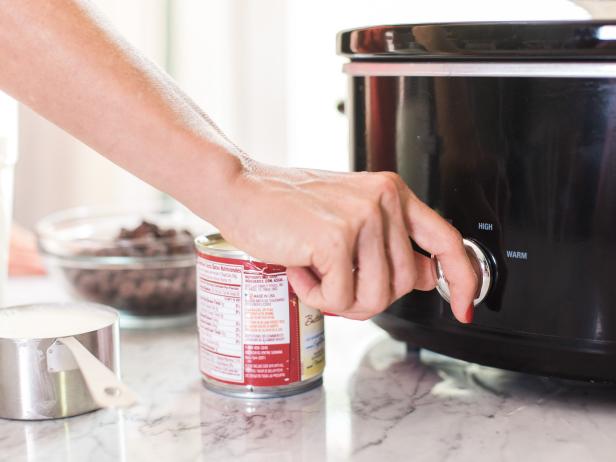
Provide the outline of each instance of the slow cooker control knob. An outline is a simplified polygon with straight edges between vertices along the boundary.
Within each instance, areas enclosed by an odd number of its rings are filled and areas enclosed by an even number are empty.
[[[493,272],[491,268],[489,256],[479,245],[472,240],[468,239],[463,239],[464,245],[474,270],[475,270],[479,284],[476,296],[473,302],[475,306],[482,302],[487,295],[491,286],[493,277]],[[450,301],[450,293],[449,286],[441,265],[437,258],[433,256],[432,258],[437,280],[437,290],[442,297],[448,302]]]

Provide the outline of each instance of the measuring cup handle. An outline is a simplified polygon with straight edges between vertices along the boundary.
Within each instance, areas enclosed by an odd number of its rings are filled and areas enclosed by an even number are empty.
[[[113,371],[108,368],[88,350],[74,337],[63,337],[56,340],[68,348],[72,354],[82,373],[86,384],[94,401],[101,407],[129,407],[137,401],[136,394],[124,384],[120,380]]]

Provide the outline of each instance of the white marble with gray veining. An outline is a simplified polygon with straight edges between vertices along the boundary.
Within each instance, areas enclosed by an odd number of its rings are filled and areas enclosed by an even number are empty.
[[[41,422],[0,421],[0,461],[20,462],[89,461],[273,461],[474,461],[607,461],[616,459],[616,388],[578,384],[508,372],[462,363],[427,352],[409,352],[372,323],[327,319],[327,368],[324,387],[295,397],[273,400],[250,401],[221,397],[202,388],[197,370],[195,330],[190,328],[152,332],[124,332],[121,339],[124,380],[140,395],[140,404],[123,412],[107,410],[64,420]],[[46,280],[11,280],[11,300],[20,302],[63,299],[64,295]]]

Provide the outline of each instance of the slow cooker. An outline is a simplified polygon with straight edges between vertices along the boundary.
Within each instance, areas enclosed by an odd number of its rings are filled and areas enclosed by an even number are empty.
[[[394,336],[408,343],[472,362],[501,368],[587,380],[616,381],[616,21],[576,21],[570,22],[473,23],[400,25],[361,28],[342,32],[338,37],[338,53],[351,59],[343,67],[350,80],[347,112],[350,122],[350,149],[353,170],[397,171],[419,197],[436,210],[482,250],[491,268],[490,286],[484,300],[477,306],[472,324],[462,325],[453,318],[448,304],[435,292],[412,292],[395,303],[375,321]]]

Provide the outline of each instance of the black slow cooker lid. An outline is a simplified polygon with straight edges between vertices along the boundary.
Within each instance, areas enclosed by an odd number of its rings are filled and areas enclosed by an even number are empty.
[[[354,60],[398,60],[538,60],[616,60],[616,20],[608,21],[593,21],[454,23],[376,26],[344,31],[338,34],[337,53],[350,57]]]

